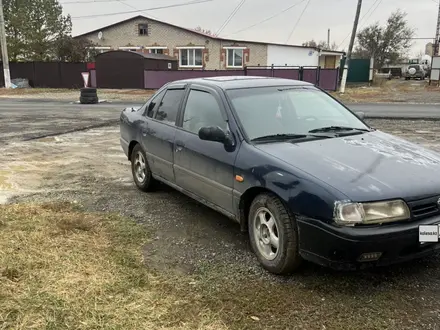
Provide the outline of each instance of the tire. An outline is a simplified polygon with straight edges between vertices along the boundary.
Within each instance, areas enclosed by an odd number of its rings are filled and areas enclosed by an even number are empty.
[[[83,104],[95,104],[99,102],[98,97],[85,97],[81,96],[80,99],[80,103]]]
[[[81,94],[84,93],[92,93],[96,94],[97,93],[97,89],[96,88],[92,88],[86,87],[88,88],[81,88],[80,90]]]
[[[287,275],[299,269],[303,261],[299,253],[299,245],[297,224],[295,218],[292,214],[284,205],[279,198],[272,194],[268,193],[264,193],[257,196],[253,201],[250,208],[248,223],[248,228],[251,246],[258,260],[264,269],[272,273],[279,275]],[[265,219],[264,225],[267,229],[257,229],[262,227],[260,215]],[[274,254],[274,243],[277,240],[273,238],[278,238],[278,248]],[[276,226],[271,225],[271,219]]]
[[[82,92],[80,96],[83,97],[88,98],[97,97],[97,93],[95,92],[84,92],[83,94]]]
[[[145,152],[138,143],[133,149],[131,156],[131,166],[133,179],[138,189],[142,191],[147,192],[153,191],[157,188],[158,182],[152,177],[152,173],[150,168],[148,164]],[[142,181],[142,176],[139,174],[142,169],[138,167],[142,165],[142,158],[143,160],[143,172],[144,178]]]

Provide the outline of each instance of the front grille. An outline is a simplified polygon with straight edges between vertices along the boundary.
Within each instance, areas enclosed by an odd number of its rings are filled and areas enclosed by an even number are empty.
[[[438,204],[439,196],[435,196],[437,197],[433,197],[415,201],[409,202],[408,203],[409,206],[411,211],[412,217],[415,219],[421,219],[429,217],[436,215],[440,213],[439,205]]]

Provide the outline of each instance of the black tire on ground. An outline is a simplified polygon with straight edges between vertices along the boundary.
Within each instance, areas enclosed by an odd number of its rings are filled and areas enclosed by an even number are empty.
[[[152,173],[147,160],[145,151],[143,149],[138,143],[133,149],[131,156],[131,166],[133,179],[138,189],[145,192],[155,191],[159,182],[152,177]],[[142,158],[144,162],[144,172],[145,178],[141,181],[138,174],[138,167]]]
[[[85,97],[81,96],[80,99],[80,103],[83,104],[95,104],[99,102],[98,97],[94,96],[96,97]]]
[[[96,88],[84,87],[86,88],[81,88],[80,91],[82,93],[96,93],[97,91],[97,89]]]
[[[292,213],[287,209],[279,198],[273,194],[269,193],[264,193],[257,196],[252,202],[249,213],[248,226],[250,241],[253,250],[256,255],[258,260],[265,269],[272,273],[280,275],[287,275],[294,272],[299,269],[303,261],[299,253],[299,249],[298,230],[296,220]],[[258,236],[271,240],[270,238],[272,233],[278,238],[278,248],[273,259],[266,258],[259,248],[258,245],[265,241],[259,239]],[[261,222],[258,215],[261,211],[265,220],[273,218],[277,227],[272,227],[272,231],[264,233],[265,230],[261,231],[257,230],[259,222],[261,227]],[[273,253],[273,246],[271,245],[270,249]],[[270,211],[267,214],[265,210]],[[270,224],[269,220],[266,224]]]
[[[97,97],[97,93],[95,92],[84,92],[79,95],[82,97]]]

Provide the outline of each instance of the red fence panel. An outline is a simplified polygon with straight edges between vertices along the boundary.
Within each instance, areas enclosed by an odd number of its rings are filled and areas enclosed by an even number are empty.
[[[295,80],[299,80],[300,76],[300,70],[299,68],[297,69],[274,69],[274,73],[273,76],[277,78],[291,79]]]
[[[319,87],[323,88],[323,89],[332,91],[336,91],[338,86],[339,72],[339,68],[335,69],[321,69],[319,79]]]

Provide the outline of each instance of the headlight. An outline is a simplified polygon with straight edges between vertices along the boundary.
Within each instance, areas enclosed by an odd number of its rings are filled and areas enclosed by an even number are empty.
[[[367,203],[339,202],[335,202],[334,217],[334,221],[339,224],[345,225],[364,224],[372,224],[390,222],[398,221],[408,219],[410,216],[410,212],[406,203],[402,200],[395,200],[390,201]]]

